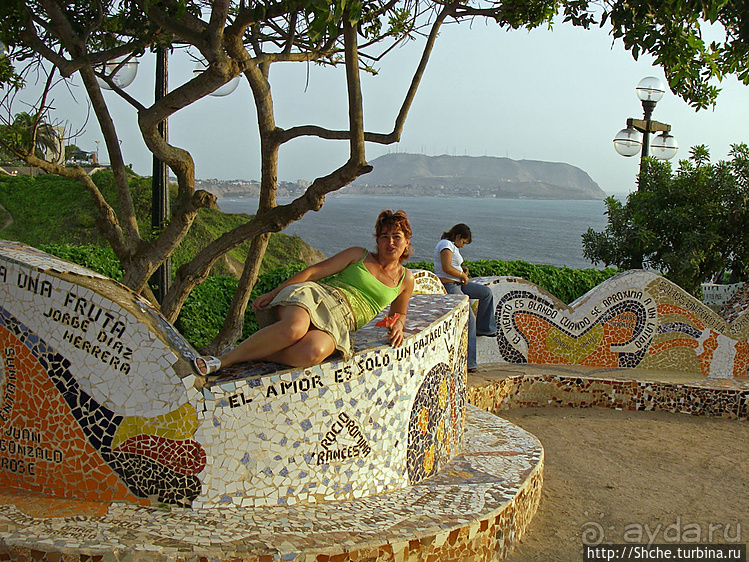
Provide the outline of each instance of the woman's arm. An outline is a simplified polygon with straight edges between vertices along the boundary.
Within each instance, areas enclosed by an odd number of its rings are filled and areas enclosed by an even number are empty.
[[[409,269],[405,268],[405,277],[401,286],[401,291],[394,301],[390,304],[388,316],[392,316],[397,313],[399,317],[393,326],[388,336],[390,342],[392,347],[399,347],[404,342],[404,330],[409,300],[413,292],[414,284],[413,274]]]
[[[282,289],[290,285],[307,281],[316,281],[335,274],[341,271],[349,265],[358,261],[363,255],[366,249],[359,247],[351,247],[323,261],[308,267],[301,271],[293,275],[273,290],[258,297],[252,302],[251,307],[254,310],[262,310],[269,304]]]
[[[448,248],[444,248],[440,253],[441,263],[443,271],[460,279],[462,284],[468,283],[468,278],[465,271],[460,270],[452,266],[453,251]]]

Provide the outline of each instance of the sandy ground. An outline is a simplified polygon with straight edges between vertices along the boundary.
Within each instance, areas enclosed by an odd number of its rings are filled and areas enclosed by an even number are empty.
[[[538,512],[521,542],[507,558],[509,562],[538,561],[581,561],[583,539],[588,543],[735,543],[749,543],[749,422],[654,412],[626,412],[604,409],[527,408],[499,412],[500,415],[538,437],[544,446],[546,459],[542,499]]]

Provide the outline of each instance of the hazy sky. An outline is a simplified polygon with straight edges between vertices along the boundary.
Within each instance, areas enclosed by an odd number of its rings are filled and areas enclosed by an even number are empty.
[[[586,171],[608,195],[632,192],[640,159],[620,157],[614,150],[612,140],[629,117],[642,118],[642,109],[634,88],[644,76],[664,77],[663,72],[644,57],[637,61],[601,29],[587,31],[560,24],[552,30],[502,32],[495,24],[474,23],[444,27],[398,145],[367,145],[368,161],[388,152],[490,156],[569,163]],[[170,142],[190,150],[196,162],[196,178],[257,179],[259,175],[258,137],[250,89],[244,80],[233,94],[224,98],[208,97],[170,118]],[[722,89],[716,108],[697,112],[668,91],[655,109],[652,119],[671,124],[680,148],[675,159],[686,158],[692,145],[707,144],[714,160],[725,159],[732,143],[749,142],[749,89],[731,77],[719,85]],[[347,114],[344,71],[296,63],[275,64],[271,71],[277,121],[282,128],[306,123],[345,129]],[[363,78],[366,130],[389,133],[420,54],[421,41],[415,41],[391,53],[379,66],[379,76]],[[287,144],[281,151],[279,180],[311,179],[330,172],[346,160],[347,142],[304,139]],[[140,137],[133,109],[108,91],[126,162],[142,175],[151,174],[151,158]],[[56,117],[69,120],[75,129],[85,120],[86,107],[81,89],[76,104],[61,89],[55,97]],[[136,79],[127,90],[143,101],[153,99],[154,55],[143,56]],[[189,80],[194,64],[181,51],[170,58],[170,88]],[[92,116],[84,135],[73,142],[83,149],[93,151],[102,137]],[[101,141],[100,160],[108,161]]]

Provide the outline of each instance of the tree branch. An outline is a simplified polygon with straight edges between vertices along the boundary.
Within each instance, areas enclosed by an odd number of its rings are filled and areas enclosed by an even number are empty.
[[[345,62],[349,110],[350,160],[365,164],[364,130],[362,97],[359,70],[359,63],[357,45],[357,32],[346,16],[344,17],[343,30],[345,53]]]
[[[145,2],[142,0],[135,0],[136,5],[151,19],[160,27],[176,36],[197,47],[206,43],[202,35],[205,31],[207,27],[206,23],[186,12],[182,13],[179,19],[173,18],[169,16],[152,2]],[[173,7],[178,8],[174,3],[170,3]]]
[[[445,6],[435,19],[432,25],[418,65],[413,75],[409,89],[406,94],[394,124],[393,130],[389,133],[364,132],[364,141],[382,144],[393,144],[400,140],[403,128],[417,91],[425,71],[440,29],[445,20],[452,12],[452,6]],[[281,130],[277,133],[282,143],[303,136],[312,136],[332,140],[343,140],[351,138],[349,132],[328,129],[314,125],[304,125]]]
[[[171,321],[175,320],[180,308],[190,291],[206,278],[211,268],[221,256],[235,248],[247,240],[269,232],[279,232],[311,210],[319,210],[322,206],[326,194],[350,183],[360,176],[371,171],[372,166],[349,161],[330,174],[316,179],[303,195],[288,204],[275,207],[263,213],[259,213],[250,221],[221,236],[202,249],[191,262],[180,267],[175,276],[174,282],[162,305],[162,313]]]
[[[129,254],[136,245],[141,242],[134,206],[120,146],[118,137],[114,123],[95,77],[91,66],[82,68],[79,72],[101,130],[109,156],[118,196],[122,217],[124,236],[130,246]],[[101,216],[106,220],[111,220],[111,214],[107,212]],[[127,255],[127,260],[132,256]]]

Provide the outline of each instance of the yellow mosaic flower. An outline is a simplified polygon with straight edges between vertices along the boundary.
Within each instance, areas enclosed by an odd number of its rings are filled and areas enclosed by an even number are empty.
[[[131,437],[141,434],[157,436],[177,440],[189,439],[197,431],[198,423],[197,414],[194,406],[189,403],[185,403],[171,412],[153,417],[133,416],[125,417],[116,432],[111,445],[113,449]]]
[[[429,414],[427,408],[422,408],[419,413],[418,418],[418,424],[421,431],[422,435],[427,433],[428,428]]]
[[[430,473],[434,466],[434,444],[425,452],[423,463],[423,468],[426,473]]]
[[[439,406],[441,408],[445,408],[447,401],[447,395],[448,391],[447,380],[443,379],[440,384],[438,396]]]
[[[444,423],[444,419],[440,421],[440,422],[437,429],[437,441],[441,443],[444,439],[445,434]]]

